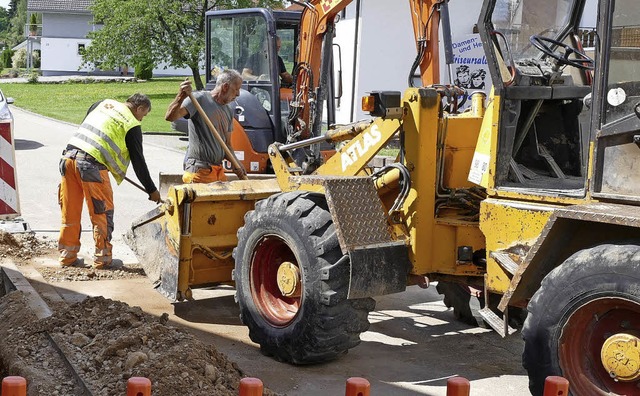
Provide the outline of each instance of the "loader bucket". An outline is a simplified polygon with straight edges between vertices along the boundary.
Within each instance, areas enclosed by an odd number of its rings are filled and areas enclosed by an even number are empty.
[[[176,174],[174,173],[167,173],[159,172],[159,191],[162,197],[167,196],[170,187],[177,185],[183,184],[182,178],[183,174],[181,173]],[[271,179],[275,177],[273,174],[248,174],[247,177],[251,180],[260,180]],[[225,175],[229,181],[238,180],[237,176],[233,173],[225,173]]]
[[[269,179],[255,180],[241,180],[203,184],[182,184],[169,186],[164,204],[133,221],[129,230],[125,236],[125,241],[133,251],[149,278],[163,295],[172,300],[190,299],[192,287],[223,283],[232,283],[231,273],[234,266],[232,252],[237,243],[237,231],[244,223],[244,216],[247,211],[255,209],[255,202],[281,191],[274,177]]]

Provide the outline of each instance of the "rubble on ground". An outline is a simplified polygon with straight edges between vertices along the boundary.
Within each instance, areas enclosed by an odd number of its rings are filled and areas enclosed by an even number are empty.
[[[211,345],[205,344],[183,329],[170,325],[166,313],[159,318],[143,312],[141,308],[101,297],[90,297],[74,305],[57,304],[51,317],[39,319],[29,309],[24,292],[13,291],[0,297],[0,377],[19,374],[28,380],[28,396],[67,396],[83,394],[83,385],[95,396],[126,395],[126,381],[132,377],[146,377],[152,381],[152,394],[156,396],[193,395],[237,395],[239,382],[243,375],[239,367]],[[12,258],[18,267],[32,264],[40,272],[44,266],[33,264],[39,254],[56,254],[51,243],[40,241],[32,235],[14,235],[0,232],[0,256]],[[0,293],[8,288],[0,282]],[[88,269],[72,267],[72,270],[83,271]],[[275,395],[271,391],[265,390],[265,395]],[[55,271],[68,271],[59,268]]]

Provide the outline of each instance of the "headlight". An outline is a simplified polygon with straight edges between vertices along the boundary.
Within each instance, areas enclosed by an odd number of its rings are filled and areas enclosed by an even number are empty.
[[[12,115],[8,107],[9,106],[4,106],[0,107],[0,120],[10,120],[12,117]]]

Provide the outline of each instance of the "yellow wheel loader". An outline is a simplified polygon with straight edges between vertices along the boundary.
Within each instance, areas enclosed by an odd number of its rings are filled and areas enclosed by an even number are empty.
[[[471,109],[457,112],[465,92],[458,87],[438,84],[438,26],[447,22],[447,1],[411,0],[411,19],[415,30],[417,57],[409,76],[420,70],[421,85],[401,92],[372,92],[362,103],[373,119],[348,125],[321,127],[335,16],[349,1],[298,1],[303,6],[291,111],[287,120],[288,142],[272,144],[267,151],[276,178],[200,185],[177,185],[170,188],[166,203],[134,222],[128,241],[160,291],[173,300],[190,300],[192,288],[213,283],[234,283],[242,321],[262,350],[278,359],[298,364],[332,360],[358,344],[377,296],[404,291],[407,285],[436,281],[446,303],[462,321],[487,323],[503,336],[511,335],[527,316],[521,331],[526,343],[522,361],[529,374],[532,394],[542,395],[545,377],[559,374],[569,380],[573,395],[637,394],[640,387],[640,175],[636,170],[640,147],[640,10],[634,0],[484,0],[477,27],[486,53],[476,62],[485,63],[494,83],[491,95],[470,94]],[[400,138],[400,152],[395,163],[372,172],[366,165],[394,136]],[[597,14],[594,48],[583,48],[577,35],[587,2]],[[343,142],[332,156],[320,162],[318,144],[326,141]],[[264,34],[275,40],[274,31],[267,29]]]

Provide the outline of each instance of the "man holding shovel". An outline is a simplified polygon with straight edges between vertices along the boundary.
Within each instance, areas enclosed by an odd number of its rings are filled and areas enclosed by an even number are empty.
[[[100,101],[92,105],[82,123],[67,145],[59,165],[62,178],[59,188],[59,202],[62,214],[62,224],[59,237],[58,249],[60,253],[59,262],[63,267],[72,265],[76,262],[80,244],[82,201],[86,201],[92,225],[95,245],[93,268],[100,269],[110,266],[112,259],[112,247],[111,242],[114,225],[113,192],[109,177],[110,172],[119,185],[125,178],[128,166],[131,161],[137,177],[144,186],[144,190],[149,194],[149,200],[157,203],[161,202],[160,194],[151,178],[143,155],[141,122],[151,109],[151,102],[146,95],[135,93],[124,103],[109,99]]]
[[[179,92],[173,102],[169,105],[165,117],[166,121],[174,121],[182,117],[188,118],[188,132],[189,144],[184,165],[185,172],[182,177],[183,183],[207,183],[226,180],[222,163],[225,157],[231,161],[234,166],[234,171],[241,179],[246,177],[246,172],[235,156],[231,144],[231,134],[233,130],[233,114],[229,105],[239,94],[242,82],[242,77],[237,71],[228,69],[221,72],[216,79],[216,85],[213,90],[209,92],[203,91],[192,93],[191,81],[187,80],[181,83]]]

